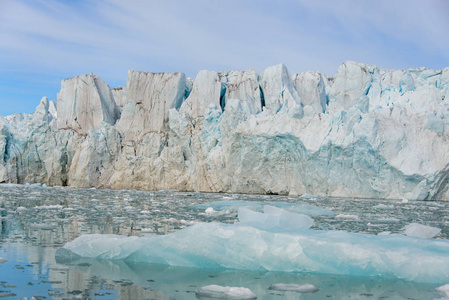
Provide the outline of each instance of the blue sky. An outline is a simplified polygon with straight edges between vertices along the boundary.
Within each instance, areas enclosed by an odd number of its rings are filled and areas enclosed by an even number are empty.
[[[421,67],[440,69],[449,66],[449,0],[342,0],[336,1],[304,0],[229,0],[225,1],[205,0],[95,0],[0,0],[0,114],[5,115],[21,112],[32,113],[44,95],[55,101],[62,79],[92,72],[98,75],[112,87],[125,85],[128,68],[151,72],[183,72],[190,77],[195,77],[199,70],[205,69],[218,71],[254,69],[259,72],[270,65],[284,63],[291,73],[318,70],[332,77],[342,62],[351,60],[373,64],[385,69],[405,69]]]

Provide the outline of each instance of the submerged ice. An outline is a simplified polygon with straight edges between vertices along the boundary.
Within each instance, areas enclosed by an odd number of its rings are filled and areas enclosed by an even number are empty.
[[[80,257],[137,262],[155,263],[181,267],[212,268],[321,273],[363,276],[380,276],[384,278],[396,278],[419,282],[444,283],[449,280],[449,241],[445,240],[415,238],[397,234],[387,235],[375,235],[326,230],[310,230],[310,217],[293,213],[277,208],[267,206],[262,213],[239,209],[241,221],[234,224],[210,223],[200,223],[163,236],[128,237],[113,235],[84,235],[67,244],[57,252],[57,260],[62,261],[75,260]],[[267,226],[266,221],[274,221],[273,226]],[[278,218],[282,215],[282,221]]]

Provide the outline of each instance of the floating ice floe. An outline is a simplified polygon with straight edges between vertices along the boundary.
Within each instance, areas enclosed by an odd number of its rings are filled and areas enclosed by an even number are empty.
[[[249,289],[244,287],[233,287],[214,285],[209,285],[201,288],[196,291],[196,296],[201,299],[206,298],[230,299],[255,299],[257,298],[256,294]]]
[[[216,217],[220,216],[229,214],[232,212],[229,210],[216,210],[212,207],[208,207],[204,212],[206,216],[215,217]]]
[[[355,221],[359,220],[359,217],[355,215],[345,214],[339,214],[334,217],[337,219],[346,220],[350,220]]]
[[[436,291],[440,293],[444,298],[442,299],[449,299],[449,284],[446,284],[444,285],[437,288],[436,287]]]
[[[387,205],[380,203],[382,204],[380,204],[373,206],[373,208],[382,209],[394,209],[394,205]]]
[[[239,212],[242,223],[231,224],[213,223],[200,223],[166,235],[151,235],[139,238],[113,235],[84,235],[68,243],[56,253],[57,261],[69,261],[82,257],[139,262],[155,263],[182,267],[235,269],[319,273],[396,278],[419,282],[442,283],[449,281],[449,240],[421,239],[399,235],[374,235],[337,231],[315,230],[308,229],[309,223],[296,222],[305,216],[267,207],[264,213],[249,212],[242,208]],[[274,226],[268,226],[262,222],[269,220],[277,220]]]
[[[5,258],[1,257],[0,258],[0,264],[3,263],[7,262],[7,260]]]
[[[64,207],[60,205],[45,205],[43,206],[37,206],[33,208],[38,209],[49,209],[47,210],[54,209],[61,209]]]
[[[210,207],[208,207],[205,211],[206,214],[213,214],[215,212],[214,208]]]
[[[421,238],[428,239],[432,238],[441,232],[441,229],[439,228],[428,226],[423,225],[415,223],[412,223],[405,226],[404,231],[405,235],[413,237],[417,237]]]
[[[293,213],[287,211],[273,206],[265,205],[263,213],[253,211],[248,209],[242,208],[238,209],[238,215],[240,223],[241,224],[252,226],[256,228],[263,229],[271,229],[280,228],[285,230],[300,229],[309,229],[313,224],[313,219],[309,216]]]
[[[272,284],[269,289],[273,290],[284,291],[290,291],[302,293],[313,293],[319,290],[315,285],[311,284],[290,284],[281,283],[277,284]]]
[[[207,203],[194,205],[190,206],[195,209],[205,209],[206,214],[215,212],[220,211],[236,211],[240,208],[245,208],[257,211],[263,211],[263,207],[266,205],[275,206],[273,207],[281,208],[290,212],[312,216],[326,215],[331,216],[336,215],[333,211],[312,205],[304,203],[296,203],[274,202],[267,202],[247,201],[240,200],[236,201],[218,201]]]
[[[169,223],[176,224],[180,223],[180,221],[178,219],[174,218],[169,218],[164,220]]]

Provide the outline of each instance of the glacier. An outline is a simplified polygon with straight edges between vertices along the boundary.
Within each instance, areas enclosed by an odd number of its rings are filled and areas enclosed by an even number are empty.
[[[179,267],[196,268],[294,272],[364,276],[388,279],[400,279],[410,281],[443,284],[449,280],[449,241],[442,239],[424,239],[397,234],[385,235],[377,235],[328,230],[312,230],[309,216],[289,212],[276,207],[266,206],[263,213],[250,211],[244,208],[239,209],[239,222],[233,224],[213,223],[199,223],[166,235],[148,235],[144,237],[94,234],[81,236],[66,244],[55,253],[57,261],[63,263],[72,262],[84,258],[103,260],[122,261],[130,263],[152,263]]]
[[[182,73],[154,73],[130,70],[125,86],[112,88],[98,76],[87,74],[63,80],[55,102],[43,97],[34,113],[0,116],[0,183],[39,183],[51,186],[64,186],[160,190],[171,189],[187,191],[330,196],[422,200],[449,200],[449,106],[447,97],[449,89],[449,68],[434,70],[423,68],[404,70],[386,70],[367,64],[349,61],[342,64],[333,78],[316,71],[291,74],[285,65],[271,66],[259,73],[253,70],[218,72],[201,70],[195,78],[188,78]]]

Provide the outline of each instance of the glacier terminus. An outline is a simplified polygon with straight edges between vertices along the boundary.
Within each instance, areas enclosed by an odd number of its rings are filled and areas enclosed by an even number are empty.
[[[19,183],[37,183],[60,186],[162,190],[169,189],[189,191],[298,195],[309,194],[320,196],[357,197],[421,200],[448,200],[449,196],[449,68],[434,70],[424,68],[405,70],[385,70],[372,65],[348,61],[342,64],[333,78],[318,72],[290,73],[283,64],[269,67],[258,74],[253,70],[224,72],[202,71],[193,79],[182,73],[153,73],[129,70],[126,86],[111,88],[100,77],[90,74],[63,80],[56,102],[43,98],[33,114],[18,114],[0,117],[0,182]]]

